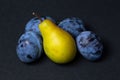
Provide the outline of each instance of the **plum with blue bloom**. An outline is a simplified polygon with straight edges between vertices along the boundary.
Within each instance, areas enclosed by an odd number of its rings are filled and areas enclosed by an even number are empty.
[[[40,37],[33,32],[31,31],[27,31],[29,32],[25,32],[25,33],[21,35],[20,40],[19,38],[17,49],[16,47],[17,54],[19,58],[22,62],[29,63],[34,61],[38,59],[39,57],[40,59],[40,55],[41,56],[43,51],[42,48],[42,41]]]
[[[78,49],[78,50],[82,56],[88,60],[94,61],[99,59],[101,57],[103,50],[103,46],[101,42],[99,37],[94,33],[90,31],[84,31],[82,32],[77,36],[76,41]]]

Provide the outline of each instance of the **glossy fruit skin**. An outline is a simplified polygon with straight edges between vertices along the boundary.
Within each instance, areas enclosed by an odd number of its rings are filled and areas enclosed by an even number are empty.
[[[67,63],[71,61],[75,58],[76,54],[76,46],[75,41],[71,35],[67,32],[60,28],[55,24],[49,20],[46,19],[45,21],[40,24],[39,23],[39,28],[41,32],[43,39],[43,45],[45,53],[48,57],[48,58],[54,62],[59,64],[63,64]]]
[[[31,19],[30,19],[26,25],[25,28],[26,33],[28,31],[32,31],[39,35],[41,35],[40,31],[39,30],[38,26],[41,22],[39,18],[35,17]],[[41,20],[49,19],[53,21],[54,22],[56,21],[52,18],[48,16],[43,16],[45,17],[41,17]]]
[[[101,57],[103,50],[103,46],[101,42],[99,37],[94,33],[90,31],[84,31],[82,32],[77,36],[76,41],[78,49],[78,50],[82,56],[88,60],[94,61],[99,59]]]
[[[71,34],[75,39],[81,32],[86,30],[83,23],[81,19],[74,17],[70,17],[72,18],[67,18],[60,22],[58,25],[60,27]]]
[[[42,54],[42,42],[41,38],[34,33],[35,32],[29,31],[27,32],[26,32],[23,34],[21,36],[18,42],[18,45],[16,49],[17,53],[17,55],[22,62],[29,63],[34,61],[38,59],[38,57],[39,59]]]

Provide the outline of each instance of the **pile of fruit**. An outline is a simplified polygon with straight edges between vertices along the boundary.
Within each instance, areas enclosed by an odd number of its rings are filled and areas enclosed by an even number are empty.
[[[52,18],[48,16],[42,17],[41,18],[37,16],[28,21],[28,22],[25,27],[25,33],[21,35],[21,36],[18,41],[18,44],[16,49],[18,57],[22,62],[28,63],[33,62],[37,60],[41,57],[41,55],[45,53],[51,61],[61,64],[70,62],[71,61],[75,58],[76,54],[76,53],[80,53],[85,59],[92,61],[98,60],[101,56],[103,51],[103,46],[100,39],[94,32],[86,30],[86,29],[82,20],[78,18],[75,17],[67,18],[62,21],[58,24],[56,24],[56,21]]]

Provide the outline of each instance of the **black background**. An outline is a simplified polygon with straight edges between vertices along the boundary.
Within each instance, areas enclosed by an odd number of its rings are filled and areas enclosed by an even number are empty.
[[[18,0],[0,0],[0,80],[120,80],[120,43],[119,45],[120,38],[119,33],[120,35],[120,9],[119,0]],[[25,24],[34,16],[31,15],[33,11],[37,12],[38,13],[42,16],[43,16],[47,15],[52,17],[58,21],[58,22],[64,19],[65,18],[73,16],[81,18],[85,23],[88,30],[91,30],[97,34],[101,37],[104,44],[104,51],[103,56],[99,61],[93,62],[88,61],[83,58],[78,54],[74,61],[68,64],[63,65],[59,65],[52,62],[44,55],[41,57],[39,61],[31,64],[25,64],[19,61],[19,60],[16,54],[16,50],[17,42],[21,34],[24,33]]]

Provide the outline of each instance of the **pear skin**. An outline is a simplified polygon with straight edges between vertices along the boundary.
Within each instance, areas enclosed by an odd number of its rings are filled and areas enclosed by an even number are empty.
[[[60,28],[55,24],[51,21],[47,19],[45,20],[41,23],[39,24],[39,28],[42,36],[43,38],[43,45],[45,53],[48,57],[49,58],[54,62],[57,63],[64,64],[62,63],[67,63],[71,61],[75,58],[76,52],[77,51],[76,48],[75,40],[73,38],[69,33]]]

